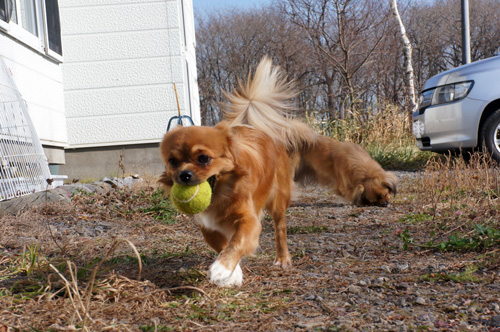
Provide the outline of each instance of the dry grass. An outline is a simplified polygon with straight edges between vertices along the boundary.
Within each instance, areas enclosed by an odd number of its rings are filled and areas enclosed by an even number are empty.
[[[334,198],[329,191],[317,188],[304,188],[288,212],[289,241],[294,267],[284,270],[273,266],[274,250],[272,222],[265,217],[260,251],[243,262],[244,286],[234,289],[219,289],[209,283],[205,271],[216,256],[208,247],[191,219],[173,212],[157,190],[148,185],[130,190],[117,190],[104,194],[76,194],[69,205],[50,205],[29,211],[20,216],[3,218],[0,236],[0,331],[253,331],[286,330],[309,331],[408,330],[489,330],[492,317],[500,314],[498,291],[499,243],[496,234],[500,204],[498,183],[500,175],[492,162],[477,154],[469,163],[451,157],[431,160],[424,172],[407,174],[401,179],[399,194],[390,208],[354,207]],[[491,231],[477,236],[478,225]]]
[[[338,119],[332,122],[322,122],[315,118],[313,114],[306,116],[307,122],[319,133],[333,138],[340,141],[350,141],[359,144],[365,148],[375,160],[377,160],[385,169],[420,169],[424,167],[427,161],[434,154],[421,151],[417,148],[415,139],[408,124],[409,123],[406,112],[401,112],[400,108],[389,104],[387,105],[382,105],[377,112],[362,110],[354,112],[344,119]]]
[[[500,171],[497,164],[488,154],[474,153],[466,158],[449,156],[437,158],[432,158],[428,163],[422,175],[422,179],[416,183],[412,183],[405,189],[412,192],[413,199],[418,199],[420,207],[413,215],[407,216],[405,222],[411,221],[420,229],[418,245],[422,247],[437,248],[444,250],[451,248],[455,250],[487,250],[492,247],[492,252],[497,252],[496,248],[500,241],[500,228],[498,222],[500,211],[499,199],[500,195]]]
[[[334,121],[326,124],[315,120],[311,115],[307,117],[308,122],[320,133],[341,141],[349,141],[366,146],[376,142],[381,145],[388,146],[406,146],[414,143],[414,139],[408,124],[409,122],[404,112],[401,112],[400,108],[393,105],[384,105],[376,112],[363,110],[352,112],[344,119],[337,119]]]

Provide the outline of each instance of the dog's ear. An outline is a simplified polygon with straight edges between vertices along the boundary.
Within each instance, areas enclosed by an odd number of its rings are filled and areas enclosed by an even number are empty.
[[[227,148],[228,155],[225,157],[232,159],[233,163],[236,164],[237,158],[237,153],[236,146],[234,143],[234,138],[232,133],[231,132],[229,124],[225,121],[221,122],[214,127],[219,130],[224,134],[226,138]]]
[[[389,172],[386,173],[386,178],[382,185],[386,186],[389,190],[389,192],[393,194],[395,196],[397,193],[397,186],[398,180],[397,176],[393,173]]]
[[[359,184],[354,190],[354,196],[353,203],[357,206],[363,206],[363,195],[365,191],[365,187],[361,184]]]

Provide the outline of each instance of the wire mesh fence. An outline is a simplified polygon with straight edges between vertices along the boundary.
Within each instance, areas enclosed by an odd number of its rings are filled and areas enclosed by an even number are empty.
[[[0,201],[11,198],[47,189],[47,181],[51,176],[43,149],[29,115],[27,106],[16,87],[9,69],[2,58],[0,58]]]

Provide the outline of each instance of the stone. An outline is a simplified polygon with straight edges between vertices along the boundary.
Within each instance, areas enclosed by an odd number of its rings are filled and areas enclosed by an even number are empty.
[[[490,318],[489,325],[492,327],[500,327],[500,315],[495,315]]]
[[[415,299],[415,303],[420,305],[424,305],[426,304],[426,300],[422,297],[418,296],[420,297],[418,297]]]

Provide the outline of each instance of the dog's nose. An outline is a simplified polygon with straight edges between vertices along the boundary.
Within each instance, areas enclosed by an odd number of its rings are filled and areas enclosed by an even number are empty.
[[[182,171],[179,176],[180,181],[187,184],[193,177],[193,175],[194,175],[192,171]]]

